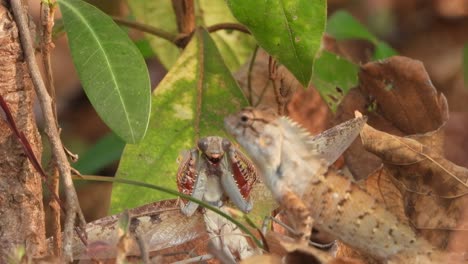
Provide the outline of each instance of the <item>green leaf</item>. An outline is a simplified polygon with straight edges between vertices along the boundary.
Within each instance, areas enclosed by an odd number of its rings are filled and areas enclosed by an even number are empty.
[[[382,60],[389,57],[397,55],[398,53],[386,43],[379,40],[375,46],[375,50],[373,55],[373,59],[376,60]]]
[[[176,189],[176,174],[178,166],[176,161],[179,153],[183,150],[195,147],[196,138],[210,135],[227,136],[223,128],[223,119],[226,115],[240,110],[247,103],[241,91],[223,61],[213,41],[205,30],[198,29],[195,33],[191,41],[175,64],[161,82],[154,92],[152,98],[152,109],[149,131],[144,140],[137,145],[127,145],[122,156],[117,174],[119,178],[133,177],[131,179]],[[113,190],[112,197],[112,211],[116,212],[160,199],[169,198],[165,194],[153,192],[146,192],[137,187],[121,186],[116,185]]]
[[[397,55],[397,52],[386,43],[381,41],[375,36],[363,25],[359,21],[346,11],[337,11],[330,17],[327,23],[327,33],[328,33],[338,40],[353,39],[361,39],[366,40],[370,42],[375,46],[375,50],[373,56],[374,60],[384,59],[392,56]]]
[[[339,103],[351,88],[357,85],[359,68],[358,66],[335,54],[327,51],[322,51],[317,57],[314,66],[312,79],[311,81],[315,86],[323,98],[328,104],[333,111],[335,111]]]
[[[115,133],[110,133],[99,140],[93,147],[83,154],[75,164],[72,164],[74,168],[78,170],[82,174],[95,174],[101,169],[105,167],[115,161],[119,159],[123,151],[125,144],[125,142],[114,134]]]
[[[140,52],[124,32],[106,15],[96,8],[80,0],[59,0],[58,2],[61,10],[70,48],[74,63],[85,91],[90,101],[104,122],[118,135],[127,142],[132,143],[138,142],[145,135],[148,124],[150,108],[150,82],[145,62]]]
[[[137,1],[127,1],[127,2],[135,18],[139,22],[159,28],[163,29],[168,32],[175,34],[179,33],[178,32],[175,15],[172,6],[172,2],[167,0]],[[169,70],[176,61],[180,54],[179,48],[178,48],[172,43],[164,39],[149,34],[145,34],[154,52],[161,63]]]
[[[155,54],[148,40],[146,39],[142,39],[134,42],[136,47],[137,47],[140,52],[145,59],[155,57]]]
[[[228,0],[227,2],[234,16],[242,23],[249,28],[261,47],[264,49],[277,60],[288,68],[303,85],[306,87],[311,77],[313,63],[316,53],[320,49],[321,39],[325,28],[326,18],[326,0],[292,0],[270,1],[232,0]]]
[[[213,39],[225,62],[231,72],[238,70],[250,57],[256,44],[256,42],[254,38],[248,34],[235,30],[219,30],[211,34],[210,34]],[[203,25],[208,27],[216,24],[227,23],[239,23],[232,15],[224,0],[199,0],[200,11],[199,12],[203,21]]]
[[[237,70],[247,60],[255,45],[255,40],[247,34],[237,31],[232,31],[220,30],[212,34],[214,40],[229,69],[233,71]],[[171,1],[163,0],[155,0],[153,1],[128,1],[129,4],[137,21],[159,28],[174,34],[178,33],[175,16],[172,8]],[[236,19],[231,15],[224,0],[201,0],[196,2],[198,5],[198,16],[201,21],[201,25],[206,26],[222,23],[237,23]],[[174,64],[180,54],[179,49],[169,42],[154,36],[146,34],[155,53],[164,66],[168,69]]]
[[[328,33],[338,40],[351,39],[363,39],[375,44],[378,40],[370,31],[350,14],[343,10],[335,12],[328,20],[327,25],[327,33]]]

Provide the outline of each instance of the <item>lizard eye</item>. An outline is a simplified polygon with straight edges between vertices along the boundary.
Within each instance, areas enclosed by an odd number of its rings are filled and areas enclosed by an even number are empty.
[[[206,151],[208,147],[208,143],[207,138],[203,138],[199,140],[197,146],[198,144],[198,147],[200,150],[204,152],[205,151]]]
[[[231,145],[231,142],[229,140],[225,139],[223,139],[222,143],[222,147],[225,152],[226,152],[230,149]]]
[[[252,121],[252,113],[244,111],[245,112],[241,113],[240,118],[240,123],[246,125],[246,124],[250,124]]]

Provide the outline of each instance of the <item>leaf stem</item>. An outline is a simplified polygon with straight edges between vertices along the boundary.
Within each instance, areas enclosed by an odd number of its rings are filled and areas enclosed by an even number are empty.
[[[244,26],[240,24],[236,23],[221,23],[217,24],[207,27],[207,31],[211,33],[212,33],[219,30],[236,30],[247,34],[251,34],[249,30]]]
[[[164,30],[154,27],[153,26],[135,21],[133,21],[119,17],[112,16],[112,18],[117,24],[131,28],[159,37],[168,41],[176,46],[180,48],[184,48],[193,34],[193,30],[191,33],[186,33],[174,34]],[[244,33],[250,34],[247,28],[240,24],[234,23],[220,23],[207,27],[207,31],[211,33],[221,30],[237,30]]]
[[[237,226],[244,232],[252,238],[252,239],[259,248],[263,248],[262,244],[253,234],[249,229],[237,220],[231,216],[217,208],[200,200],[196,199],[189,195],[187,195],[171,189],[147,183],[136,181],[130,180],[111,177],[107,177],[90,175],[82,175],[79,177],[74,177],[75,180],[85,180],[96,181],[113,182],[126,184],[131,185],[144,187],[164,192],[193,202],[198,204],[203,207],[214,212],[219,215],[227,219],[233,223]]]
[[[178,37],[179,36],[158,28],[142,23],[125,19],[123,18],[112,16],[112,18],[117,24],[128,27],[136,29],[161,38],[175,44]]]
[[[251,59],[249,63],[247,75],[247,85],[248,95],[248,99],[250,106],[253,106],[253,100],[252,82],[252,73],[256,58],[259,47],[260,46],[256,45],[252,55]]]

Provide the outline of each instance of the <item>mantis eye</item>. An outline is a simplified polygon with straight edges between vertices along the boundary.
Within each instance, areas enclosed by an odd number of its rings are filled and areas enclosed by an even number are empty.
[[[231,145],[231,142],[229,140],[225,139],[223,139],[222,142],[222,147],[225,152],[226,152],[230,149]]]
[[[208,146],[208,142],[207,138],[203,138],[199,139],[199,140],[197,144],[199,149],[203,152],[205,152],[207,150]]]

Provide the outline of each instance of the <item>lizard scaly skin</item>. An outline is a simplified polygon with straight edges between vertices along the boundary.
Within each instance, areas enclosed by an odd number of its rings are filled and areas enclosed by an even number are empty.
[[[317,227],[334,235],[344,242],[379,259],[400,263],[408,261],[412,263],[427,263],[434,260],[438,254],[426,240],[417,237],[413,229],[406,225],[357,185],[332,170],[328,170],[328,166],[349,146],[359,133],[366,120],[365,117],[358,117],[313,137],[288,118],[278,116],[272,111],[247,108],[242,111],[225,119],[225,128],[231,133],[250,155],[262,175],[267,186],[272,192],[275,199],[295,216],[299,217],[299,228],[310,227],[312,217]]]

